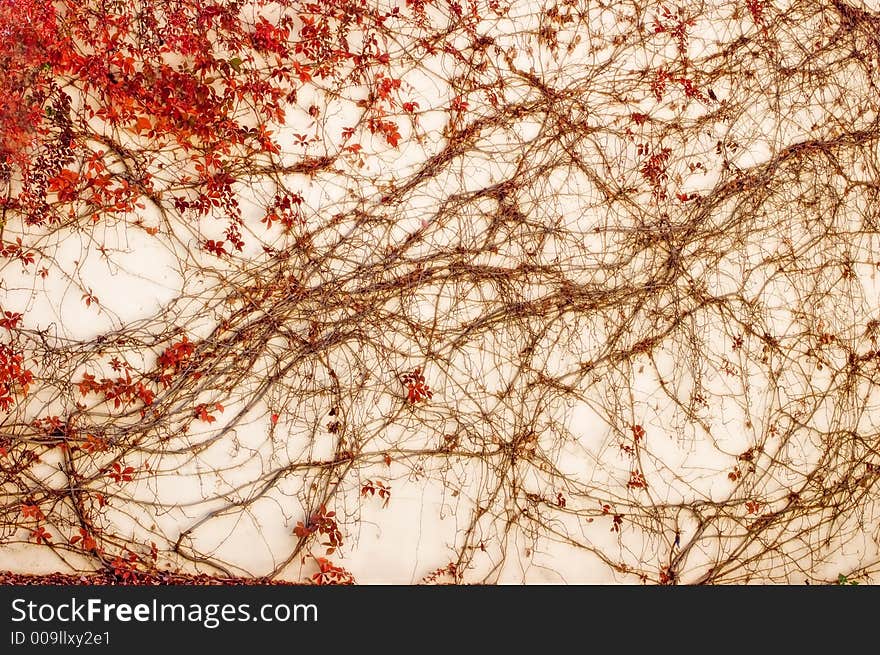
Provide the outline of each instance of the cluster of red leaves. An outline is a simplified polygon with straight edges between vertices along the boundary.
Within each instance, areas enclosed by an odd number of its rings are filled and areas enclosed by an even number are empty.
[[[42,526],[38,526],[31,532],[31,536],[34,540],[36,544],[44,543],[48,544],[51,540],[53,538],[51,533],[50,533]]]
[[[111,469],[108,471],[107,475],[117,483],[130,481],[133,480],[133,476],[136,471],[136,469],[130,466],[123,467],[119,462],[114,462]]]
[[[658,103],[662,101],[669,82],[678,83],[682,88],[687,98],[693,98],[703,102],[707,102],[707,98],[692,80],[683,76],[676,77],[672,76],[666,68],[662,66],[655,71],[653,79],[651,81],[651,91]],[[638,125],[642,125],[648,117],[643,114],[632,114],[631,118],[636,121]]]
[[[14,402],[13,395],[17,393],[24,395],[28,392],[29,386],[33,380],[33,373],[25,368],[23,356],[4,344],[0,344],[0,410],[9,411]]]
[[[687,29],[695,25],[694,19],[684,18],[683,10],[679,8],[674,14],[667,6],[661,6],[661,14],[654,17],[654,29],[655,33],[669,33],[675,40],[680,54],[687,57],[688,37]]]
[[[0,256],[12,259],[18,259],[25,268],[34,263],[35,258],[33,253],[25,249],[21,238],[17,237],[15,242],[4,243],[0,248]]]
[[[663,585],[667,585],[674,584],[676,580],[676,575],[674,570],[670,567],[663,567],[659,573],[659,584]]]
[[[22,517],[26,519],[31,518],[38,522],[46,517],[38,505],[31,503],[24,503],[21,507],[21,511]]]
[[[104,152],[99,150],[91,154],[85,164],[84,170],[80,173],[64,168],[48,179],[48,193],[55,193],[59,202],[72,202],[78,199],[90,206],[96,208],[107,214],[131,212],[136,208],[144,208],[145,204],[136,202],[140,194],[137,188],[124,178],[112,174],[102,160]],[[101,212],[93,212],[91,221],[98,222]]]
[[[426,382],[420,367],[417,367],[411,372],[404,374],[401,378],[402,383],[406,386],[407,400],[410,404],[415,404],[420,401],[432,398],[433,394]]]
[[[125,376],[120,376],[114,379],[103,378],[99,381],[92,375],[85,373],[82,380],[78,384],[79,391],[84,396],[90,393],[103,393],[105,401],[112,401],[115,409],[123,405],[127,406],[140,401],[146,406],[152,405],[155,397],[154,392],[147,388],[143,381],[133,381],[130,372],[126,371]]]
[[[84,451],[90,454],[107,450],[109,446],[105,439],[89,434],[87,434],[84,441],[81,446]]]
[[[209,406],[206,404],[199,404],[195,409],[195,416],[200,420],[208,423],[212,423],[216,421],[216,417],[208,411]],[[212,404],[213,409],[222,413],[224,411],[224,407],[220,402]]]
[[[0,320],[0,327],[4,328],[11,331],[17,327],[21,320],[22,315],[19,313],[4,311]]]
[[[40,506],[32,502],[26,502],[21,505],[21,515],[24,520],[34,520],[35,526],[30,533],[30,537],[38,544],[44,543],[49,544],[54,536],[40,524],[46,517]]]
[[[631,489],[646,489],[648,485],[644,476],[640,471],[631,471],[629,480],[627,483],[627,487]]]
[[[114,575],[121,581],[125,583],[139,572],[138,565],[140,562],[140,557],[135,553],[127,550],[123,555],[117,555],[112,561],[110,565]]]
[[[69,542],[71,545],[75,545],[81,541],[81,548],[86,551],[93,551],[100,552],[101,549],[98,547],[97,542],[92,535],[89,534],[84,528],[80,528],[79,533],[70,538]]]
[[[364,126],[396,148],[402,136],[388,114],[400,104],[401,80],[386,75],[391,61],[378,36],[389,19],[403,19],[400,7],[386,13],[358,0],[325,0],[321,3],[275,0],[269,12],[256,2],[253,12],[242,12],[241,3],[222,0],[152,0],[148,2],[107,4],[87,1],[0,0],[0,164],[6,173],[17,167],[22,187],[5,202],[33,224],[59,220],[64,216],[87,215],[97,222],[103,215],[126,213],[143,206],[137,199],[154,192],[152,175],[141,166],[123,172],[106,165],[106,152],[94,148],[95,140],[76,136],[83,128],[127,132],[137,138],[131,154],[170,148],[185,156],[175,171],[162,171],[178,189],[171,199],[178,210],[227,218],[225,238],[204,243],[205,249],[218,255],[243,248],[241,214],[234,191],[236,163],[264,152],[271,156],[283,151],[271,125],[284,123],[286,105],[296,99],[298,89],[317,78],[371,85],[377,90],[364,103]],[[68,89],[89,100],[85,110],[88,128],[74,111]],[[293,223],[297,213],[283,197],[276,205],[278,221]],[[277,215],[270,211],[266,214],[270,226]]]
[[[24,153],[38,136],[38,127],[44,113],[40,104],[43,95],[38,90],[47,83],[46,71],[43,67],[46,62],[45,50],[47,43],[57,38],[55,8],[53,3],[39,0],[0,0],[0,106],[0,163],[21,162]]]
[[[623,522],[623,515],[618,513],[614,513],[612,517],[612,525],[610,531],[619,533]],[[606,503],[600,503],[603,515],[611,515],[612,511],[611,505]]]
[[[327,547],[326,554],[331,555],[343,542],[343,536],[335,519],[336,513],[333,511],[327,511],[326,506],[322,505],[317,511],[313,513],[306,524],[299,521],[293,531],[294,534],[301,539],[305,539],[313,534],[318,533],[326,536],[327,540],[321,544]]]
[[[387,506],[390,500],[391,494],[391,486],[379,480],[372,480],[368,479],[362,486],[361,491],[361,496],[364,497],[368,495],[372,496],[376,495],[383,500],[383,507]]]
[[[266,224],[267,229],[271,228],[275,222],[280,222],[286,231],[290,231],[294,225],[304,222],[300,208],[303,202],[303,197],[299,194],[293,194],[276,194],[272,204],[268,209],[261,222]]]
[[[643,426],[639,425],[633,425],[631,428],[633,435],[634,442],[637,443],[646,436],[646,432]]]
[[[696,99],[705,102],[706,98],[702,92],[693,81],[685,77],[679,77],[677,80],[682,87],[686,96],[687,97]]]
[[[68,427],[64,421],[57,415],[50,415],[42,418],[36,418],[30,423],[34,429],[42,431],[46,436],[61,437],[68,436]]]
[[[667,195],[665,184],[668,178],[667,168],[672,149],[664,148],[657,152],[650,154],[642,166],[640,172],[643,177],[650,185],[652,189],[652,194],[657,201],[664,200]]]
[[[651,90],[658,102],[662,101],[663,95],[665,91],[667,83],[671,78],[665,67],[661,67],[655,71],[654,79],[651,82]]]
[[[368,124],[370,131],[374,134],[381,134],[392,147],[397,147],[401,138],[397,124],[392,121],[377,119],[368,120]]]
[[[318,557],[316,561],[319,567],[319,571],[312,576],[312,580],[315,585],[352,585],[356,583],[352,574],[344,568],[336,565],[326,558]]]
[[[766,4],[764,0],[746,0],[746,6],[756,25],[760,26],[764,26],[764,12],[766,8]]]
[[[457,565],[453,562],[449,562],[446,566],[438,568],[423,578],[422,583],[427,584],[454,584],[458,570]],[[446,583],[442,581],[446,579]]]
[[[173,344],[166,349],[158,358],[158,364],[161,369],[176,372],[187,363],[194,351],[195,346],[185,335],[180,341]]]

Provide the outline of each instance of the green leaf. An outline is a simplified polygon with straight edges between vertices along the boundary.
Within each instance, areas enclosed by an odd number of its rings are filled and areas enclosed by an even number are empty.
[[[241,68],[242,61],[239,57],[234,57],[228,61],[229,65],[237,72],[240,72]]]
[[[848,585],[855,586],[859,584],[859,582],[855,580],[849,580],[848,577],[841,573],[838,577],[837,582],[838,585]]]

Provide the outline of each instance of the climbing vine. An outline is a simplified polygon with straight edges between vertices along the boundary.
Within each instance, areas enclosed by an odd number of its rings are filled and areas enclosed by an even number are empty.
[[[0,0],[0,536],[10,569],[33,551],[64,574],[85,572],[127,584],[151,580],[282,580],[321,584],[398,580],[411,582],[638,581],[654,584],[772,582],[859,583],[877,573],[878,391],[878,85],[880,13],[857,2],[730,0],[679,7],[662,2],[525,1],[207,0]]]

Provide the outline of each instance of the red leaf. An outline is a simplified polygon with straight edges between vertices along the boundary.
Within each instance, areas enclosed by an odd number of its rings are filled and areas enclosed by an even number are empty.
[[[52,535],[48,532],[41,526],[39,526],[31,532],[31,536],[34,538],[36,543],[39,544],[44,542],[48,544],[48,542],[52,539]]]

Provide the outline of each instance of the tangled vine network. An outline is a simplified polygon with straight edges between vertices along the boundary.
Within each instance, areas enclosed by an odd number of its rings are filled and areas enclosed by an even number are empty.
[[[675,6],[669,0],[232,0],[0,0],[0,268],[0,568],[105,575],[121,582],[180,575],[335,583],[637,582],[663,584],[870,581],[878,571],[880,442],[880,8],[874,0],[715,0]]]

